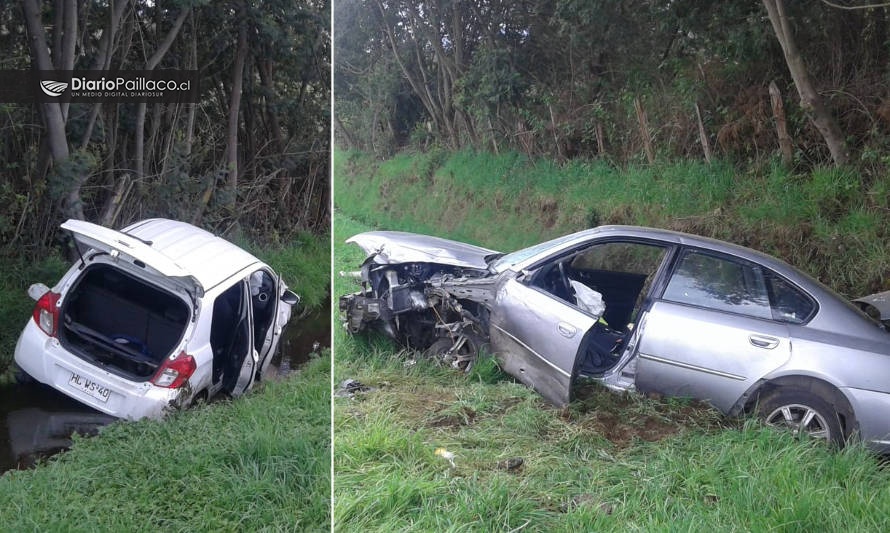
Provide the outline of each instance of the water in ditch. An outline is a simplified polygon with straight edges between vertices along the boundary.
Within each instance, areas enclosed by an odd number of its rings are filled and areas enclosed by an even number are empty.
[[[39,461],[64,451],[71,447],[72,434],[95,435],[101,427],[117,419],[82,404],[47,386],[35,383],[0,387],[0,474],[8,470],[31,468]],[[330,307],[323,307],[290,322],[281,341],[281,346],[264,378],[271,379],[284,377],[293,372],[323,349],[330,346]]]

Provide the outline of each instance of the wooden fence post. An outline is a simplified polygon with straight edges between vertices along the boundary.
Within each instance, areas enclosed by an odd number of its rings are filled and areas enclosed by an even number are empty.
[[[553,135],[554,142],[556,146],[558,159],[561,163],[565,158],[558,134],[558,127],[555,118],[552,105],[548,105],[551,121],[551,127]]]
[[[792,142],[787,130],[787,123],[780,91],[773,80],[769,86],[769,91],[772,109],[776,122],[777,134],[783,162],[787,166],[791,166],[793,159],[793,153]]]
[[[604,138],[604,134],[603,127],[601,122],[597,122],[595,128],[595,132],[599,157],[605,157]]]
[[[711,162],[711,155],[708,138],[704,127],[698,102],[695,102],[695,108],[699,131],[700,141],[702,145],[703,150],[705,159],[708,164],[712,163]]]
[[[654,164],[654,154],[651,137],[649,130],[647,118],[638,97],[634,99],[634,105],[639,125],[641,136],[648,161],[650,165]]]

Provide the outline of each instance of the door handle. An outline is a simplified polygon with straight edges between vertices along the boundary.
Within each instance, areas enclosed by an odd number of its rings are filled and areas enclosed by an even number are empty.
[[[760,348],[768,349],[772,349],[779,345],[779,339],[770,336],[755,334],[751,334],[749,337],[749,342],[754,346]]]
[[[578,330],[573,326],[564,322],[559,322],[557,328],[561,335],[567,338],[572,338],[576,334]]]

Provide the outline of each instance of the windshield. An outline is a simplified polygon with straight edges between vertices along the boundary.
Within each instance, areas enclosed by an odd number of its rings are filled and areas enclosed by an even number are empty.
[[[571,234],[554,239],[526,248],[521,249],[503,256],[493,263],[492,262],[491,268],[498,273],[508,269],[514,265],[546,251],[552,248],[558,247],[577,238],[578,234]]]

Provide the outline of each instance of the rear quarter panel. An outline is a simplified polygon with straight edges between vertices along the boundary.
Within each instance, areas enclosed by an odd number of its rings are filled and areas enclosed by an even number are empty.
[[[772,374],[770,378],[786,375],[807,375],[820,378],[838,387],[850,387],[881,392],[890,392],[890,333],[875,330],[888,339],[847,335],[834,331],[827,331],[801,326],[790,326],[791,348],[791,357],[787,363]]]

